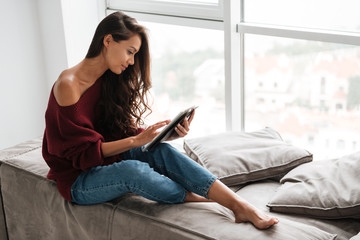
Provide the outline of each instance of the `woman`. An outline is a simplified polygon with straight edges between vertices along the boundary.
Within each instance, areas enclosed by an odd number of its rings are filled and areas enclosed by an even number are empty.
[[[146,100],[146,94],[151,86],[150,75],[150,60],[147,37],[144,27],[140,26],[135,19],[116,11],[101,21],[98,26],[86,57],[77,65],[62,72],[52,89],[45,117],[46,125],[43,142],[43,156],[50,168],[48,178],[56,181],[59,192],[67,200],[79,204],[94,204],[112,200],[130,191],[155,201],[166,203],[178,203],[196,201],[215,201],[233,211],[237,222],[252,222],[258,229],[265,229],[277,223],[277,219],[266,215],[238,196],[219,181],[215,176],[187,157],[177,151],[168,144],[162,143],[152,151],[142,153],[142,147],[158,135],[159,129],[169,123],[169,120],[159,122],[145,129],[138,128],[142,123],[142,115],[150,109]],[[175,129],[177,134],[173,139],[186,136],[195,113]]]

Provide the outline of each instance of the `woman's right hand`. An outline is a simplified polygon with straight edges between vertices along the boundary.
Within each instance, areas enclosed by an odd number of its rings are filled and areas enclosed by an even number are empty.
[[[157,130],[165,126],[171,122],[170,120],[164,120],[166,121],[162,121],[150,126],[145,130],[138,134],[138,135],[114,141],[107,142],[103,142],[101,146],[103,156],[105,157],[109,157],[120,154],[121,153],[136,147],[140,147],[148,143],[154,139],[154,138],[161,132]]]
[[[154,124],[145,129],[144,131],[139,134],[135,136],[136,141],[136,145],[140,147],[152,141],[152,140],[161,132],[157,130],[165,126],[171,122],[170,120],[166,120]]]

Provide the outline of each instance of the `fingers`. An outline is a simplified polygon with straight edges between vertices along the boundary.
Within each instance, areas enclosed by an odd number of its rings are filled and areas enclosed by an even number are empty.
[[[192,121],[194,116],[194,112],[193,112],[190,117],[191,118],[185,118],[182,124],[182,125],[188,133],[189,129],[190,131],[190,127],[191,121]]]
[[[185,128],[187,132],[190,130],[189,127],[194,117],[195,112],[195,108],[189,118],[185,118],[182,124]]]
[[[194,110],[189,118],[185,118],[182,123],[183,124],[178,124],[175,129],[175,130],[179,136],[179,137],[183,137],[187,135],[190,130],[190,125],[192,120],[193,120],[195,112],[195,110]]]
[[[184,125],[188,125],[186,127],[180,124],[178,124],[175,128],[175,130],[180,137],[183,137],[187,135],[189,130],[191,129],[189,129],[189,125],[188,123],[184,123]]]
[[[195,113],[195,108],[192,112],[192,113],[188,121],[189,123],[189,125],[192,121],[194,117]]]
[[[163,121],[156,123],[152,125],[147,128],[146,129],[143,133],[144,136],[148,138],[148,140],[152,140],[155,136],[156,137],[160,132],[157,130],[167,125],[168,124],[168,120],[164,120],[166,121]]]
[[[136,136],[137,142],[140,145],[138,146],[142,146],[148,143],[153,140],[156,136],[160,134],[161,131],[157,131],[161,128],[169,124],[170,120],[166,120],[164,121],[158,122],[148,127],[142,132]]]
[[[190,124],[188,119],[186,118],[185,118],[182,123],[183,124],[177,124],[180,125],[181,128],[186,130],[188,132],[190,130],[189,126],[190,128]]]
[[[169,120],[164,120],[166,121],[162,121],[154,124],[149,127],[148,128],[148,129],[155,130],[159,129],[159,128],[163,127],[169,123]]]

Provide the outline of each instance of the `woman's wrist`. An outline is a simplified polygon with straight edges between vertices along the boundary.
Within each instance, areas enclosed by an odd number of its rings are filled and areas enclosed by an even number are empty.
[[[129,144],[131,148],[134,148],[139,147],[139,142],[137,138],[137,136],[130,136],[132,137],[128,137],[129,141]]]
[[[128,137],[131,138],[131,142],[133,147],[132,148],[140,147],[144,145],[146,143],[142,143],[141,139],[140,139],[139,135],[135,135],[137,136]]]
[[[139,142],[136,137],[137,136],[132,136],[134,137],[130,137],[115,141],[110,142],[106,142],[102,143],[102,147],[101,145],[103,155],[104,157],[108,157],[116,155],[136,147],[138,147],[139,143]]]

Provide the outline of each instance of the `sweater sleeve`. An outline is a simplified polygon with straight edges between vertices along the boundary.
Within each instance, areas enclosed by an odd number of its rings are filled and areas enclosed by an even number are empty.
[[[47,138],[48,152],[53,155],[66,159],[71,162],[73,168],[85,171],[92,167],[96,166],[103,165],[104,161],[104,157],[102,156],[101,145],[104,140],[103,136],[94,130],[93,122],[86,114],[82,114],[71,107],[63,107],[52,113],[49,113],[46,119],[46,133],[45,137]]]
[[[140,134],[141,133],[146,129],[143,128],[138,128],[137,131],[136,135]]]
[[[96,166],[103,165],[104,163],[104,159],[102,155],[101,148],[101,144],[102,140],[100,139],[96,142],[91,142],[79,143],[79,145],[76,145],[64,151],[64,157],[72,161],[72,164],[75,169],[79,169],[83,171],[86,171],[91,168]]]

